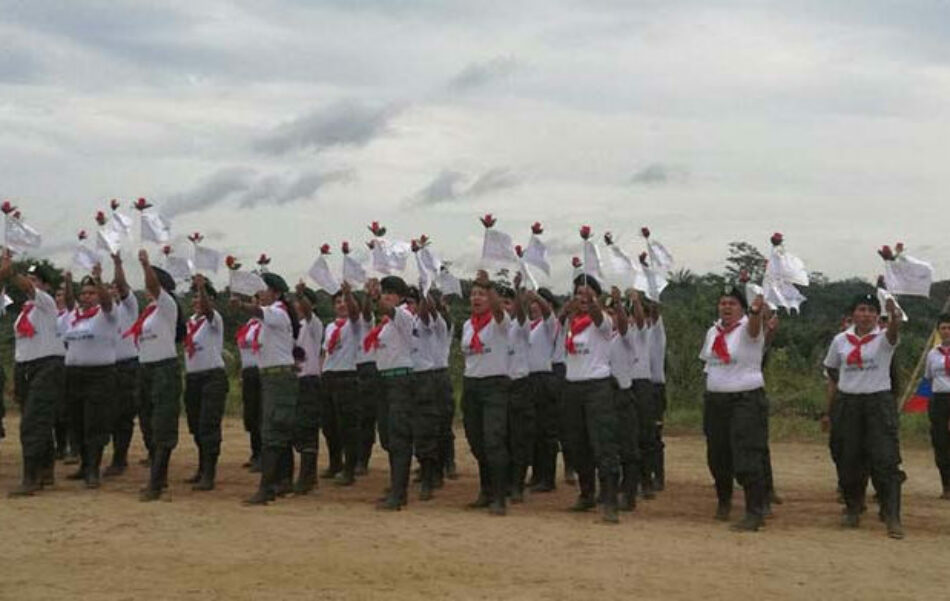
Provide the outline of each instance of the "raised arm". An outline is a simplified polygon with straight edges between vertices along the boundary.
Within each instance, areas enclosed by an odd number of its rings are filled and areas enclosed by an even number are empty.
[[[125,300],[131,292],[131,289],[128,283],[125,272],[123,262],[119,253],[112,254],[112,258],[114,267],[114,285],[115,285],[121,300]]]
[[[352,292],[351,287],[348,282],[344,281],[341,286],[342,291],[345,304],[346,304],[348,317],[351,322],[355,323],[359,320],[360,314],[360,308]]]
[[[747,325],[749,338],[757,339],[763,330],[763,323],[764,317],[763,308],[765,304],[762,294],[755,296],[749,308],[749,319]]]
[[[365,322],[372,322],[374,301],[377,301],[379,296],[378,291],[379,283],[376,278],[371,278],[366,283],[364,287],[365,295],[360,309]]]
[[[68,310],[73,310],[75,303],[75,298],[73,280],[72,275],[70,271],[66,271],[64,274],[64,301]]]
[[[613,287],[611,290],[611,297],[616,314],[617,328],[618,333],[622,336],[626,335],[628,328],[628,318],[619,288]]]
[[[156,299],[160,296],[162,288],[159,279],[150,262],[149,256],[146,250],[143,249],[139,251],[138,257],[143,270],[146,290]]]
[[[3,253],[2,261],[0,261],[0,280],[9,278],[15,286],[21,290],[28,298],[33,299],[35,296],[35,290],[31,281],[26,277],[18,273],[14,270],[11,251],[7,248]]]
[[[193,281],[198,302],[198,312],[210,321],[214,319],[214,308],[207,293],[206,286],[206,278],[199,274],[194,276]]]
[[[903,314],[894,301],[893,298],[889,298],[886,303],[885,307],[888,314],[888,323],[886,331],[886,335],[888,342],[892,345],[898,344],[900,330],[903,319]]]
[[[585,291],[588,301],[588,311],[594,324],[599,327],[601,326],[604,320],[604,316],[602,308],[594,292],[590,287],[586,287]]]
[[[229,299],[229,306],[236,311],[241,311],[252,316],[260,319],[263,318],[263,311],[259,304],[245,301],[235,294],[233,292]]]
[[[109,290],[102,281],[102,268],[100,263],[98,263],[92,268],[91,276],[96,286],[96,290],[100,308],[106,313],[111,313],[113,306],[113,297]]]
[[[642,330],[644,328],[646,321],[645,311],[639,293],[634,289],[630,289],[627,293],[632,306],[632,314],[633,320],[638,330]]]

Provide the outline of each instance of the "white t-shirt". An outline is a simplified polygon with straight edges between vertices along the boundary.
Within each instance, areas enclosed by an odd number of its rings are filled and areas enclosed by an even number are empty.
[[[847,330],[836,335],[831,343],[824,362],[824,367],[839,370],[838,390],[850,394],[867,394],[891,390],[890,367],[892,358],[897,345],[891,345],[884,330],[877,328],[871,333],[875,336],[871,341],[861,346],[861,365],[847,363],[847,358],[854,348],[847,338],[849,334],[855,336],[853,325]]]
[[[324,355],[323,372],[342,372],[355,371],[356,367],[357,349],[362,343],[358,321],[354,322],[348,318],[339,318],[328,323],[325,328],[323,345]],[[330,342],[339,329],[338,340],[331,351]]]
[[[395,308],[394,315],[381,330],[378,340],[379,345],[376,349],[376,363],[379,370],[413,368],[412,350],[413,346],[413,326],[415,318],[404,305],[400,305]]]
[[[950,375],[947,371],[944,355],[939,351],[939,346],[930,350],[926,359],[925,378],[931,380],[933,393],[946,393],[950,392]]]
[[[546,319],[541,318],[536,322],[529,322],[529,337],[528,360],[529,369],[531,373],[552,372],[552,361],[558,328],[556,317],[552,314]]]
[[[247,321],[243,327],[238,330],[236,337],[236,341],[240,354],[242,368],[250,368],[259,366],[260,356],[259,339],[262,328],[262,322],[257,318],[252,318]]]
[[[452,337],[454,329],[454,325],[447,325],[443,317],[439,315],[440,326],[435,329],[436,338],[435,342],[437,347],[435,369],[446,369],[449,365]]]
[[[224,367],[223,353],[223,340],[224,328],[222,316],[215,310],[210,320],[203,315],[193,315],[187,322],[188,332],[197,327],[191,338],[194,349],[193,355],[189,350],[188,345],[185,345],[185,364],[187,373],[195,373]]]
[[[633,346],[633,351],[632,378],[635,380],[651,380],[652,376],[651,363],[651,350],[650,341],[652,337],[652,329],[645,324],[643,329],[638,329],[635,323],[631,320],[628,330],[628,334],[632,334],[630,339]]]
[[[175,341],[178,311],[178,304],[165,290],[161,290],[157,300],[144,309],[142,314],[151,312],[142,324],[142,331],[137,341],[139,352],[140,363],[152,363],[177,358],[177,353]],[[134,340],[134,336],[130,335]]]
[[[34,288],[34,299],[26,301],[14,323],[15,347],[15,362],[25,362],[47,357],[63,355],[62,346],[62,341],[57,335],[58,310],[54,298],[39,288]],[[29,335],[20,331],[21,321],[25,329],[27,319],[33,327],[33,334]]]
[[[436,313],[430,317],[428,326],[420,318],[416,317],[414,330],[413,369],[416,372],[430,371],[437,368],[441,360],[441,356],[444,345],[444,340],[447,336],[447,331],[444,320],[440,314]]]
[[[475,332],[470,318],[464,322],[461,343],[461,350],[465,358],[464,376],[472,378],[507,376],[509,372],[508,367],[508,332],[510,324],[510,319],[506,313],[501,323],[492,316],[489,322],[479,333],[479,339],[482,344],[482,352],[474,352],[471,347],[472,339]]]
[[[123,335],[135,322],[139,314],[139,307],[135,295],[130,292],[125,298],[115,301],[113,310],[115,314],[118,328],[118,335],[116,341],[116,361],[123,361],[138,358],[138,350],[132,337],[123,337]]]
[[[376,359],[376,352],[375,347],[366,348],[363,342],[365,338],[374,326],[375,319],[365,320],[361,314],[357,322],[356,335],[358,341],[356,361],[357,365],[367,363],[375,363]]]
[[[635,336],[635,328],[630,328],[624,336],[617,331],[613,332],[610,342],[609,363],[611,373],[621,390],[626,390],[632,386],[635,356],[635,348],[633,340]]]
[[[92,308],[92,317],[80,318],[81,314],[78,307],[68,313],[69,319],[64,336],[67,346],[65,364],[69,366],[103,366],[114,365],[116,361],[116,340],[118,336],[116,324],[117,320],[114,310],[107,312],[100,307]]]
[[[566,381],[582,381],[609,378],[611,374],[609,357],[610,353],[610,343],[613,332],[613,325],[610,317],[604,313],[602,322],[599,327],[593,322],[581,332],[572,337],[576,353],[566,352],[565,356],[566,372]],[[570,329],[570,320],[564,326],[565,332]]]
[[[650,362],[651,380],[655,383],[662,384],[666,382],[665,371],[666,348],[667,342],[665,328],[662,316],[660,316],[650,329],[651,334],[649,347],[650,349]]]
[[[262,323],[260,337],[261,352],[258,365],[262,368],[293,366],[295,362],[293,355],[294,341],[292,324],[287,308],[281,300],[261,308],[262,314]]]
[[[301,319],[297,340],[297,345],[305,351],[305,358],[299,365],[298,377],[317,376],[321,375],[321,353],[323,342],[324,327],[322,321],[314,314],[308,319]]]
[[[515,380],[526,377],[530,374],[529,359],[529,346],[530,324],[526,319],[524,323],[519,323],[516,318],[511,318],[508,330],[508,339],[509,367],[508,374],[511,379]]]
[[[731,393],[752,391],[764,387],[764,379],[761,368],[764,346],[764,327],[755,340],[748,335],[748,317],[743,315],[740,325],[724,336],[730,359],[728,364],[713,352],[712,348],[718,333],[716,324],[708,330],[699,358],[705,362],[706,388],[709,392]]]
[[[565,344],[566,340],[566,326],[555,318],[555,328],[554,341],[551,360],[553,364],[564,364],[566,352]]]
[[[65,357],[66,351],[66,345],[63,337],[68,327],[70,316],[69,318],[70,312],[66,309],[61,309],[58,314],[57,321],[57,338],[60,340],[61,348],[57,355]]]

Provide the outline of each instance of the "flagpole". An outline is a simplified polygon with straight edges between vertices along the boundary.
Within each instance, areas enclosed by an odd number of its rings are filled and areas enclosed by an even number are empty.
[[[898,401],[897,406],[899,413],[916,390],[918,381],[926,363],[927,356],[931,350],[930,344],[937,332],[937,323],[934,328],[924,347],[912,373],[912,375]],[[941,310],[941,314],[945,314],[950,313],[950,296],[949,294]]]

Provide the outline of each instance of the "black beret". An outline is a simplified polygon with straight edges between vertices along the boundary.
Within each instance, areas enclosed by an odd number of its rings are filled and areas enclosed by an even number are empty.
[[[382,293],[386,293],[395,294],[401,297],[406,297],[409,293],[409,288],[403,279],[397,276],[390,275],[383,278],[380,282],[380,289]]]
[[[36,263],[27,268],[27,273],[36,277],[46,284],[51,284],[54,276],[54,273],[52,269],[46,265],[40,263]]]
[[[285,293],[289,291],[289,288],[285,280],[277,274],[272,272],[264,272],[261,276],[266,286],[272,290],[281,293]]]
[[[556,306],[557,302],[553,294],[547,287],[542,287],[537,290],[537,294],[552,306]]]
[[[173,277],[168,272],[161,268],[153,266],[152,268],[156,275],[162,288],[167,292],[172,293],[176,287],[176,283]]]
[[[410,286],[406,295],[407,298],[411,299],[417,303],[421,302],[421,297],[419,289],[415,286]]]
[[[503,285],[498,285],[498,294],[503,298],[510,299],[514,299],[516,296],[515,290],[509,286]]]
[[[88,286],[97,287],[97,284],[92,276],[87,275],[81,279],[80,284],[80,288]]]
[[[576,277],[573,282],[575,292],[579,287],[586,286],[592,289],[596,295],[602,295],[602,288],[599,282],[593,276],[582,274]]]
[[[727,285],[719,298],[729,297],[736,298],[744,310],[748,310],[748,302],[744,293],[735,285]]]
[[[306,287],[304,287],[298,291],[298,297],[302,296],[306,300],[314,307],[317,303],[317,295],[315,291]],[[339,290],[336,294],[342,294]],[[336,296],[334,294],[334,299]]]
[[[875,310],[876,313],[880,314],[881,310],[880,302],[875,294],[867,293],[858,295],[854,298],[850,306],[850,311],[854,312],[859,306],[864,305],[868,306]]]

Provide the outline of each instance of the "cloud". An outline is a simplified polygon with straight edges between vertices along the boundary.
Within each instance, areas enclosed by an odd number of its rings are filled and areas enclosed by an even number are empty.
[[[521,183],[521,178],[509,168],[503,167],[495,167],[473,177],[461,172],[447,169],[442,170],[433,180],[414,195],[411,203],[419,205],[432,205],[459,200],[467,200],[482,197],[497,191],[512,188]]]
[[[353,100],[344,100],[277,126],[272,132],[257,140],[254,145],[255,149],[266,154],[281,155],[292,151],[305,150],[320,152],[333,147],[363,147],[375,139],[388,133],[391,121],[402,109],[392,105],[376,107]]]
[[[333,183],[353,181],[354,177],[353,171],[348,169],[341,169],[330,171],[316,171],[308,172],[297,175],[269,175],[259,179],[244,193],[239,197],[238,204],[241,208],[253,208],[259,205],[273,204],[282,205],[297,201],[310,199],[324,186]]]
[[[458,92],[465,92],[483,87],[512,74],[518,69],[518,62],[511,56],[498,56],[486,61],[471,63],[450,79],[447,85],[448,89]]]
[[[684,182],[688,177],[688,171],[681,167],[659,163],[652,163],[636,171],[630,179],[630,183],[636,185],[661,185],[672,183]]]

